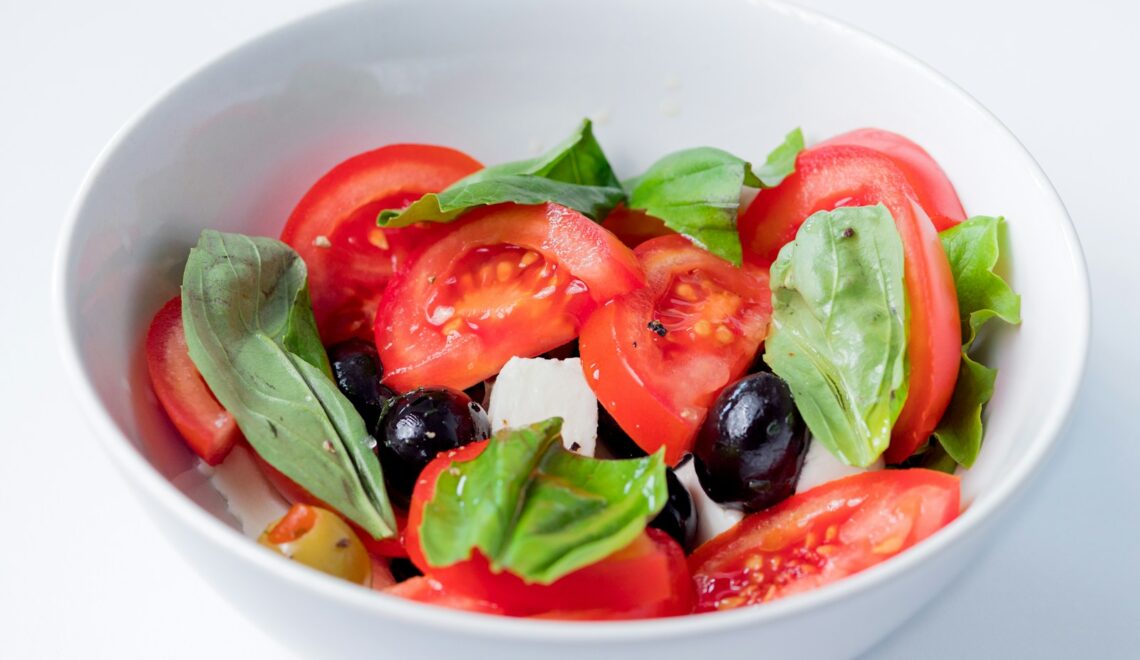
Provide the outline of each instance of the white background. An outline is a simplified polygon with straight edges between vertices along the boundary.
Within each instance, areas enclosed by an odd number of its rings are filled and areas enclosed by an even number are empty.
[[[0,277],[5,299],[0,305],[0,646],[4,657],[279,657],[288,652],[255,628],[198,577],[143,515],[74,408],[51,339],[50,268],[59,226],[86,169],[115,130],[155,95],[196,67],[254,35],[328,4],[319,0],[153,2],[121,0],[28,3],[0,0]],[[863,28],[915,54],[963,86],[1004,121],[1038,159],[1067,204],[1087,253],[1094,290],[1094,334],[1088,377],[1071,429],[1005,534],[962,580],[868,655],[873,658],[1136,658],[1140,644],[1140,440],[1134,419],[1140,412],[1140,314],[1140,157],[1140,33],[1140,4],[1099,0],[1071,3],[958,0],[935,6],[908,0],[808,0],[804,3]],[[1067,314],[1066,300],[1056,300],[1056,315]],[[741,650],[756,658],[763,649]]]

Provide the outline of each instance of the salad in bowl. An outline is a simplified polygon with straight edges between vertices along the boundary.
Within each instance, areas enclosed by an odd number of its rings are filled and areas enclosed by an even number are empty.
[[[156,398],[248,534],[273,553],[359,585],[411,600],[494,615],[569,620],[618,620],[681,616],[756,606],[828,585],[908,551],[954,520],[963,508],[957,473],[970,468],[984,448],[983,412],[998,376],[979,355],[983,326],[1020,323],[1020,298],[995,271],[1006,226],[1001,216],[967,215],[950,180],[922,147],[900,134],[877,128],[857,129],[808,146],[799,128],[759,157],[702,145],[666,154],[642,172],[616,172],[586,119],[560,144],[536,157],[488,166],[449,147],[417,144],[382,145],[341,162],[312,184],[274,237],[204,230],[184,262],[180,294],[153,311],[144,359]]]

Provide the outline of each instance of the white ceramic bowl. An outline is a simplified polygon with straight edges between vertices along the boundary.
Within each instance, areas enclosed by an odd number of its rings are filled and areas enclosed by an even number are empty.
[[[61,346],[79,400],[113,459],[158,522],[193,565],[255,621],[293,647],[321,657],[375,655],[390,657],[603,658],[635,653],[655,658],[711,656],[746,649],[806,658],[854,655],[879,639],[936,594],[986,545],[1061,431],[1081,379],[1089,333],[1088,290],[1080,248],[1065,210],[1043,173],[1011,134],[973,99],[929,69],[873,38],[809,12],[776,3],[717,0],[704,2],[569,0],[457,3],[392,1],[329,10],[254,40],[181,82],[123,129],[94,165],[75,203],[58,254],[57,289]],[[203,227],[275,235],[300,195],[321,173],[351,154],[391,142],[426,142],[455,146],[489,163],[521,157],[562,137],[583,116],[590,116],[618,171],[630,175],[670,149],[709,143],[757,159],[797,124],[814,140],[866,124],[902,132],[926,147],[947,170],[969,212],[1007,215],[1010,227],[1009,274],[1023,298],[1023,327],[995,338],[994,359],[1001,370],[981,459],[963,481],[969,507],[948,528],[901,556],[831,587],[759,607],[673,620],[612,624],[571,624],[491,618],[413,604],[342,583],[264,552],[241,534],[154,402],[139,351],[147,322],[160,303],[176,293],[187,250]]]

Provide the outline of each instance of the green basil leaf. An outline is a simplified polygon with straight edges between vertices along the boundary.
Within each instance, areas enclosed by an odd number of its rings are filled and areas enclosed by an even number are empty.
[[[393,537],[396,527],[378,461],[369,446],[370,438],[360,415],[332,382],[327,357],[318,337],[309,297],[305,262],[287,245],[275,240],[204,230],[185,267],[182,290],[183,320],[190,356],[219,402],[230,412],[253,449],[273,467],[377,538]]]
[[[800,128],[795,128],[785,136],[784,142],[769,153],[764,164],[757,167],[752,168],[753,180],[746,179],[745,184],[751,187],[771,188],[780,184],[786,177],[794,172],[796,159],[805,146],[804,139]]]
[[[782,248],[771,270],[773,313],[764,359],[789,385],[797,406],[814,436],[836,456],[849,465],[868,467],[889,446],[891,431],[908,391],[906,352],[907,312],[904,286],[902,242],[888,209],[878,206],[844,208],[813,214],[801,226],[794,241]]]
[[[722,150],[710,147],[700,147],[674,152],[657,161],[641,176],[626,182],[629,208],[642,210],[662,220],[666,226],[684,235],[711,252],[737,265],[742,262],[742,250],[737,230],[737,221],[742,187],[773,187],[794,170],[795,157],[803,148],[803,136],[798,128],[787,135],[784,142],[769,155],[764,165],[755,169],[746,161]]]
[[[425,504],[419,538],[428,564],[441,568],[469,558],[475,548],[488,558],[494,571],[506,570],[531,583],[549,584],[564,575],[598,561],[631,543],[645,528],[648,521],[662,508],[667,497],[663,453],[633,460],[601,460],[580,456],[564,449],[560,437],[562,419],[555,418],[525,427],[502,430],[494,436],[481,454],[470,462],[456,463],[439,475],[433,499]]]
[[[1001,277],[992,272],[999,259],[999,234],[1005,219],[998,217],[976,216],[940,233],[941,242],[950,264],[957,292],[962,328],[963,345],[968,349],[972,344],[978,329],[991,318],[999,318],[1007,323],[1016,324],[1020,322],[1020,298]]]
[[[934,433],[934,437],[949,456],[957,463],[967,468],[972,466],[980,450],[983,436],[982,409],[992,396],[997,370],[976,362],[963,352],[959,373],[951,400]]]
[[[618,204],[624,200],[625,194],[610,165],[593,134],[591,122],[585,119],[573,135],[540,157],[485,168],[462,179],[441,192],[427,194],[403,210],[384,210],[379,214],[378,223],[385,226],[400,227],[423,221],[449,222],[474,207],[510,202],[526,205],[553,202],[575,210],[599,221]]]
[[[957,471],[958,464],[937,441],[928,441],[927,443],[904,461],[898,468],[923,468],[937,471],[952,475]],[[891,469],[897,466],[886,466]]]
[[[957,291],[963,341],[962,361],[952,397],[947,409],[934,432],[934,438],[949,457],[967,469],[973,465],[981,448],[984,432],[981,416],[982,409],[992,396],[997,371],[973,360],[969,355],[978,331],[988,320],[996,318],[1012,324],[1020,323],[1020,298],[1004,280],[993,272],[1000,255],[1000,235],[1005,220],[999,217],[977,216],[940,233],[940,238],[951,268]]]

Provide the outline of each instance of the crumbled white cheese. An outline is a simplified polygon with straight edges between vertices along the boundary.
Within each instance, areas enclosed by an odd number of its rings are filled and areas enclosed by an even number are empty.
[[[744,517],[744,512],[724,507],[712,500],[704,491],[699,482],[694,465],[695,460],[688,456],[675,470],[675,475],[691,496],[697,517],[697,534],[696,545],[701,544],[731,528]]]
[[[820,442],[812,438],[808,450],[796,487],[796,493],[800,493],[827,482],[863,472],[883,469],[884,463],[881,458],[873,464],[867,468],[863,468],[848,466],[837,458]]]
[[[200,471],[209,476],[211,483],[226,502],[227,509],[240,522],[244,534],[255,539],[272,523],[278,520],[288,511],[289,505],[264,476],[246,447],[239,445],[233,448],[222,464],[209,469],[203,461]]]
[[[593,456],[596,444],[597,428],[597,401],[584,376],[579,358],[560,360],[515,357],[508,361],[497,376],[491,393],[488,413],[493,431],[535,423],[557,416],[563,419],[562,433],[564,446],[582,455]]]

